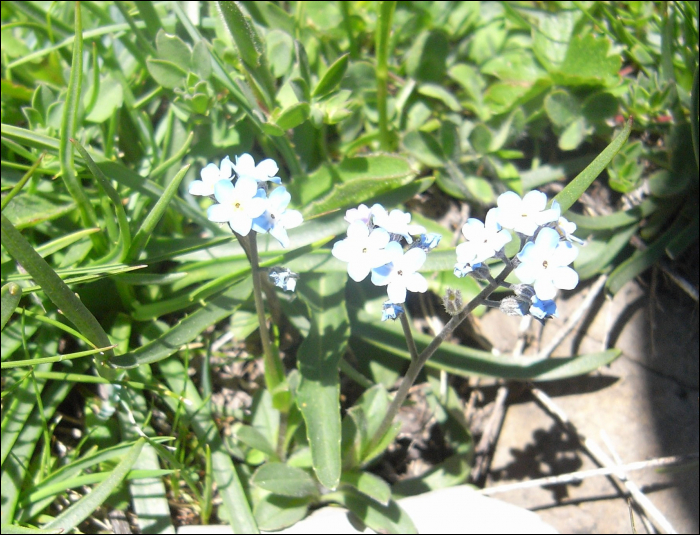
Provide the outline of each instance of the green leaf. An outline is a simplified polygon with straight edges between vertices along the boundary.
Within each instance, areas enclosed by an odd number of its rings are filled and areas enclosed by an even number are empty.
[[[603,85],[609,87],[615,86],[619,79],[618,73],[621,66],[621,57],[619,53],[609,54],[610,42],[607,38],[597,37],[590,32],[583,35],[574,35],[569,43],[564,60],[558,70],[552,72],[553,79],[560,85],[580,86],[585,85]]]
[[[203,331],[233,313],[250,295],[252,291],[252,283],[250,279],[234,286],[229,290],[221,295],[212,299],[205,305],[183,319],[160,337],[138,348],[133,352],[118,356],[111,359],[111,365],[118,367],[134,367],[138,365],[160,361],[180,350],[183,345],[192,341]]]
[[[379,477],[369,472],[359,471],[344,471],[341,476],[341,484],[350,486],[384,506],[388,505],[391,498],[391,489],[387,483]]]
[[[35,226],[46,221],[50,221],[58,218],[75,211],[76,207],[76,202],[65,203],[61,203],[56,200],[47,199],[42,196],[25,193],[20,193],[8,206],[2,213],[19,229],[22,229]]]
[[[554,198],[559,202],[562,212],[566,212],[580,197],[608,164],[626,142],[631,131],[632,125],[632,119],[630,118],[621,132],[587,167],[558,194]]]
[[[4,327],[16,308],[22,296],[22,287],[16,283],[11,282],[2,286],[0,290],[1,317],[0,318],[0,330],[4,329]]]
[[[242,12],[237,2],[231,1],[217,1],[216,4],[225,24],[235,43],[242,59],[249,67],[256,67],[260,65],[260,57],[263,52],[262,44],[257,33],[248,17]]]
[[[548,381],[585,374],[611,362],[620,355],[620,351],[616,349],[594,354],[580,355],[574,357],[528,361],[501,356],[495,356],[488,352],[448,343],[443,343],[433,356],[428,361],[426,366],[465,377],[474,376],[483,376],[517,380]],[[403,332],[399,325],[377,321],[381,314],[381,302],[367,302],[366,310],[352,310],[351,319],[353,337],[360,337],[368,346],[378,348],[410,361]],[[419,333],[413,333],[419,354],[434,339],[430,336]]]
[[[184,86],[187,75],[186,71],[174,63],[166,60],[148,58],[146,64],[148,71],[156,82],[165,88],[172,89],[177,87]]]
[[[554,90],[545,97],[544,104],[544,109],[554,125],[561,127],[565,127],[573,122],[581,113],[580,105],[577,100],[569,93],[563,90]]]
[[[471,455],[459,454],[455,454],[448,458],[444,461],[432,467],[420,476],[401,480],[394,484],[391,490],[395,498],[399,498],[417,495],[440,489],[462,484],[465,483],[470,473],[471,467],[470,463]]]
[[[346,507],[371,529],[378,533],[402,534],[417,533],[416,529],[409,515],[392,499],[386,507],[352,488],[348,488],[332,494],[326,498],[332,498]]]
[[[256,503],[254,510],[255,519],[260,529],[267,531],[277,531],[293,525],[300,521],[306,516],[310,499],[308,498],[295,498],[271,494],[265,497]]]
[[[126,477],[132,466],[139,456],[146,440],[140,437],[123,459],[104,481],[95,487],[92,491],[58,515],[55,519],[42,526],[43,529],[60,529],[64,531],[71,531],[87,518],[109,498]]]
[[[309,333],[298,349],[297,362],[301,377],[296,400],[306,424],[306,430],[311,450],[314,470],[319,481],[330,490],[336,488],[340,480],[341,466],[340,444],[341,440],[340,405],[339,399],[340,387],[338,365],[345,351],[350,332],[350,328],[344,300],[345,285],[347,278],[345,274],[325,274],[317,277],[309,274],[297,285],[297,294],[307,305],[311,322]]]
[[[324,165],[316,172],[304,179],[295,181],[289,188],[292,195],[302,207],[302,212],[306,218],[340,208],[354,206],[370,198],[386,193],[411,182],[415,175],[413,170],[407,161],[401,157],[380,155],[374,156],[348,158],[336,165]]]
[[[75,173],[74,156],[69,139],[75,136],[78,128],[78,119],[82,81],[83,59],[83,43],[81,9],[80,4],[76,4],[75,13],[75,36],[70,75],[60,128],[59,147],[59,154],[61,173],[66,188],[76,203],[83,225],[87,228],[99,226],[96,214],[86,194]],[[91,238],[98,252],[104,252],[106,246],[103,235],[93,234]]]
[[[42,288],[47,296],[78,329],[84,335],[94,343],[96,347],[108,347],[112,345],[107,335],[101,325],[95,317],[75,294],[17,230],[12,225],[4,215],[0,215],[2,232],[2,243],[10,255],[18,261]],[[119,373],[101,363],[113,356],[113,350],[109,350],[95,360],[99,373],[104,377],[116,379]]]
[[[446,158],[442,148],[434,136],[426,132],[420,131],[413,131],[406,133],[403,139],[403,143],[405,150],[419,161],[425,165],[432,168],[439,168],[444,166]]]
[[[443,83],[443,79],[446,71],[446,61],[449,55],[449,43],[446,34],[441,30],[434,30],[421,33],[416,39],[406,55],[405,63],[408,74],[417,80],[439,84]]]
[[[268,462],[261,466],[253,475],[250,482],[263,489],[275,494],[293,497],[318,496],[318,491],[314,479],[304,470],[281,463]]]
[[[280,127],[283,130],[288,130],[296,127],[308,119],[310,111],[310,107],[308,103],[304,102],[300,102],[290,106],[282,111],[275,121],[276,125]]]
[[[173,64],[186,74],[190,66],[191,52],[190,48],[181,38],[176,35],[170,34],[160,29],[157,34],[155,41],[159,59]]]
[[[158,200],[143,221],[139,229],[135,235],[128,251],[124,258],[127,264],[136,260],[146,246],[156,226],[164,214],[169,205],[172,198],[177,194],[180,183],[189,169],[190,165],[188,164],[180,170],[170,182],[163,193],[162,197]]]
[[[575,223],[580,231],[608,230],[627,226],[638,222],[642,219],[649,216],[655,212],[659,206],[659,201],[653,198],[648,198],[638,205],[628,210],[601,216],[584,216],[570,212],[566,212],[566,218]]]
[[[573,122],[568,125],[562,133],[559,139],[558,145],[561,150],[566,151],[575,150],[584,140],[585,135],[588,133],[588,128],[585,120],[583,117],[579,117]]]
[[[284,76],[290,71],[293,62],[294,46],[294,42],[291,36],[287,32],[275,29],[266,34],[267,53],[273,75],[277,78]]]
[[[347,68],[349,59],[349,54],[344,54],[333,63],[328,68],[317,84],[312,93],[312,98],[319,98],[329,93],[337,87],[343,77]]]
[[[581,280],[585,280],[597,274],[609,270],[613,262],[617,256],[624,248],[628,246],[631,238],[637,232],[638,226],[633,224],[628,228],[620,230],[608,239],[601,239],[596,236],[593,240],[586,243],[586,246],[580,249],[580,253],[574,262],[574,266]]]

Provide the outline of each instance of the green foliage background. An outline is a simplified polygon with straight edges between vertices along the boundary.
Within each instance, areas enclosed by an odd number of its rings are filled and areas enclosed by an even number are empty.
[[[375,450],[369,442],[388,404],[388,393],[409,357],[400,327],[378,322],[383,293],[366,283],[346,291],[345,266],[330,256],[329,242],[345,232],[344,211],[362,202],[396,206],[418,195],[467,203],[479,215],[503,192],[556,186],[581,173],[559,199],[588,242],[575,263],[582,280],[606,272],[611,293],[664,257],[679,258],[698,238],[698,15],[696,2],[515,2],[260,2],[2,2],[2,347],[3,381],[1,516],[4,531],[15,525],[70,529],[112,507],[132,507],[143,531],[172,530],[167,498],[186,496],[203,523],[212,515],[244,532],[285,527],[304,517],[310,504],[343,503],[375,530],[404,533],[413,527],[394,499],[467,480],[472,442],[454,389],[442,394],[430,371],[428,400],[454,454],[417,479],[390,485],[366,469],[399,432],[394,427]],[[286,395],[257,388],[250,412],[237,411],[230,434],[220,435],[217,424],[223,408],[212,404],[211,357],[231,359],[216,341],[227,332],[237,340],[256,339],[248,258],[228,231],[206,220],[206,205],[185,192],[205,164],[244,153],[273,158],[306,224],[290,232],[292,250],[262,236],[259,244],[262,266],[284,265],[301,274],[296,300],[277,294],[284,320],[273,317],[278,342],[287,331],[304,342],[287,350],[298,365],[287,374]],[[527,364],[458,345],[444,344],[427,367],[463,376],[479,375],[528,380],[548,380],[585,373],[616,358],[616,351]],[[445,238],[424,267],[432,291],[441,296],[448,286],[460,288],[467,299],[480,290],[474,280],[453,278],[454,248]],[[600,179],[620,200],[611,214],[583,215],[577,201],[605,166]],[[57,455],[57,415],[66,399],[79,404],[81,438]],[[363,395],[341,415],[339,369],[362,387]],[[53,503],[67,489],[96,484],[93,491],[60,513]],[[414,220],[445,236],[454,232],[414,212]],[[156,414],[171,437],[156,437],[150,421]],[[222,505],[213,509],[212,481],[216,482]],[[195,383],[187,372],[192,358],[199,367]],[[431,341],[426,335],[415,336],[419,349]],[[356,368],[345,359],[350,348]]]

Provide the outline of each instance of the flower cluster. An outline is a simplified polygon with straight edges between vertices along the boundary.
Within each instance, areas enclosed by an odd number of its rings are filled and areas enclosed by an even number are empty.
[[[455,276],[462,277],[468,274],[483,279],[490,279],[490,273],[484,262],[489,258],[498,257],[515,265],[514,272],[523,284],[515,285],[505,285],[514,291],[516,295],[502,299],[500,305],[501,310],[510,315],[531,315],[541,321],[556,315],[555,295],[558,289],[571,290],[578,284],[578,274],[569,266],[577,256],[578,250],[571,242],[584,243],[573,235],[576,225],[561,216],[561,208],[556,200],[548,210],[546,194],[538,191],[531,191],[522,198],[514,192],[507,192],[498,197],[497,207],[488,211],[485,222],[470,217],[461,230],[466,242],[456,247],[457,261],[454,270]],[[503,248],[513,239],[509,230],[514,231],[521,238],[522,248],[513,260],[506,259]]]
[[[363,281],[371,272],[371,282],[378,286],[386,286],[389,300],[385,303],[382,319],[395,319],[404,311],[402,306],[406,299],[407,291],[423,293],[427,290],[427,281],[418,271],[426,261],[426,252],[437,246],[442,236],[435,234],[426,234],[425,228],[419,225],[411,224],[411,215],[399,210],[388,211],[378,203],[370,208],[363,204],[346,212],[345,220],[349,223],[346,238],[334,244],[332,254],[338,259],[347,263],[348,276],[357,282]],[[410,247],[404,251],[404,243]],[[419,236],[418,240],[414,242],[414,236]]]
[[[287,208],[291,200],[291,196],[276,175],[280,168],[273,159],[265,159],[256,165],[252,156],[244,153],[232,163],[227,155],[218,167],[212,162],[201,170],[201,180],[195,180],[190,184],[189,193],[193,195],[206,196],[213,196],[218,203],[209,207],[207,214],[209,221],[229,224],[232,230],[242,236],[246,236],[253,230],[259,233],[270,233],[285,249],[290,245],[287,230],[299,226],[303,220],[301,213]],[[277,185],[268,195],[269,183]]]

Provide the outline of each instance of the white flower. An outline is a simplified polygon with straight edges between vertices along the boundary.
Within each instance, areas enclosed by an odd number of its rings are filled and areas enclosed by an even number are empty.
[[[249,178],[239,178],[235,186],[229,181],[220,181],[216,183],[214,192],[216,199],[220,203],[210,206],[207,213],[209,221],[220,222],[228,222],[232,230],[243,236],[247,236],[251,229],[253,219],[259,216],[265,211],[267,203],[266,199],[258,195],[257,181]]]
[[[527,243],[521,252],[517,255],[521,263],[514,271],[517,277],[524,283],[533,285],[537,297],[543,301],[553,300],[557,289],[569,290],[575,288],[579,279],[578,274],[568,266],[576,257],[579,251],[569,242],[561,240],[556,230],[547,227],[541,229],[534,242]]]
[[[220,168],[211,163],[202,169],[200,175],[202,180],[194,180],[189,187],[189,192],[191,195],[204,196],[214,195],[214,190],[215,184],[221,180],[230,180],[233,175],[233,165],[227,155],[221,162]]]
[[[390,261],[388,253],[384,249],[390,241],[389,233],[382,229],[375,229],[370,232],[369,227],[360,221],[356,221],[349,226],[347,233],[347,238],[335,243],[331,253],[338,259],[348,263],[347,270],[350,277],[357,282],[364,280],[372,269],[384,265]]]
[[[405,213],[397,209],[393,210],[389,213],[380,205],[376,204],[371,209],[373,216],[373,223],[377,226],[383,228],[391,234],[403,236],[410,245],[413,241],[411,235],[418,235],[426,232],[425,228],[419,225],[410,225],[411,217],[411,213]]]
[[[572,235],[578,229],[576,224],[569,221],[561,215],[561,208],[559,204],[556,200],[553,199],[551,209],[556,211],[558,218],[554,224],[554,227],[562,237],[569,241],[576,243],[580,245],[585,245],[585,242],[579,238]]]
[[[350,224],[356,221],[362,221],[365,225],[369,224],[372,214],[370,209],[364,204],[360,204],[357,208],[353,208],[346,211],[345,220]]]
[[[264,182],[269,181],[277,184],[281,184],[281,179],[275,175],[280,170],[275,161],[271,159],[266,159],[262,161],[256,166],[253,158],[250,154],[244,153],[240,157],[236,156],[236,163],[232,166],[239,178],[251,178],[259,182]]]
[[[458,263],[463,264],[467,263],[471,264],[480,263],[494,256],[496,252],[501,250],[507,243],[511,241],[511,234],[506,230],[502,229],[497,220],[497,209],[491,209],[487,214],[485,224],[474,218],[469,218],[467,222],[462,229],[462,233],[467,241],[457,246],[456,251]]]
[[[253,221],[253,229],[257,232],[263,233],[268,232],[279,241],[283,248],[289,247],[289,239],[286,230],[299,226],[303,221],[303,217],[299,211],[286,209],[291,199],[291,196],[282,185],[271,192],[267,200],[267,210]],[[264,190],[259,190],[258,193],[262,191],[264,194]]]
[[[521,234],[532,236],[540,226],[557,220],[559,216],[556,210],[550,209],[546,210],[547,197],[544,193],[537,191],[531,191],[522,198],[511,190],[499,196],[497,200],[497,222],[505,228],[512,229]]]
[[[407,290],[414,292],[426,292],[428,287],[426,279],[417,271],[426,260],[426,252],[419,248],[411,248],[404,254],[401,245],[397,242],[390,242],[385,249],[389,253],[391,262],[372,270],[372,283],[378,286],[387,286],[389,301],[396,304],[405,303]]]

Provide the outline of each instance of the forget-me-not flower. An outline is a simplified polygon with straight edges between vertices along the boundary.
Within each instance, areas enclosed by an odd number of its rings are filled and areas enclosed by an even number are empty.
[[[370,231],[366,224],[356,220],[348,227],[347,238],[335,243],[332,250],[333,256],[344,262],[348,262],[347,270],[350,277],[357,282],[364,280],[372,269],[383,265],[390,261],[389,255],[385,249],[390,240],[389,234],[385,230],[378,228]]]
[[[268,232],[279,241],[283,248],[289,247],[289,239],[286,230],[297,227],[303,222],[303,218],[300,212],[296,210],[288,210],[287,207],[291,200],[291,196],[287,191],[285,187],[281,186],[276,188],[272,191],[267,199],[267,209],[262,215],[253,220],[253,230],[261,233]],[[262,191],[264,195],[264,190],[258,190],[258,192]]]
[[[193,180],[189,187],[189,192],[191,195],[204,196],[210,196],[215,194],[215,184],[221,180],[226,180],[230,181],[233,175],[233,164],[227,155],[221,162],[220,168],[211,162],[200,171],[201,180]]]
[[[539,299],[544,301],[554,299],[557,289],[571,290],[578,284],[579,276],[570,266],[579,252],[569,241],[561,241],[557,230],[547,227],[541,229],[534,242],[528,242],[517,256],[521,263],[515,268],[514,273],[523,283],[532,284]]]
[[[386,321],[388,319],[396,320],[400,315],[404,313],[404,308],[398,304],[394,303],[390,301],[386,301],[383,305],[382,312],[382,321]]]
[[[277,164],[273,159],[266,159],[255,165],[254,159],[250,154],[244,153],[240,157],[236,156],[236,163],[232,166],[239,178],[247,177],[255,180],[259,182],[272,182],[276,184],[281,184],[281,178],[274,175],[280,170]]]
[[[462,228],[462,233],[467,241],[456,246],[457,261],[461,264],[469,263],[470,264],[480,263],[494,256],[496,252],[501,250],[511,239],[510,233],[506,230],[502,229],[497,220],[498,216],[496,209],[491,209],[487,214],[485,224],[476,218],[469,218],[466,223]]]
[[[411,235],[418,235],[426,232],[426,229],[420,225],[410,224],[412,214],[403,212],[397,209],[388,212],[380,205],[375,205],[371,208],[373,216],[373,223],[377,226],[385,229],[388,233],[401,236],[405,238],[409,245],[413,242]]]
[[[557,308],[554,300],[540,300],[537,296],[533,296],[529,310],[529,314],[542,322],[546,319],[557,316]]]
[[[423,265],[426,259],[426,252],[419,248],[411,248],[404,254],[400,243],[393,241],[385,247],[390,256],[390,263],[372,270],[372,283],[378,286],[386,286],[390,302],[400,304],[405,302],[407,291],[424,293],[428,288],[427,281],[417,270]]]
[[[427,252],[431,251],[433,249],[438,246],[441,240],[442,235],[435,233],[429,233],[425,234],[421,234],[418,241],[414,246],[422,249]]]
[[[261,215],[266,210],[267,200],[258,194],[257,182],[250,178],[239,178],[235,185],[226,180],[221,180],[216,183],[214,192],[216,200],[220,203],[210,206],[207,213],[209,220],[215,222],[227,222],[233,231],[243,236],[247,236],[251,229],[253,220]]]
[[[356,221],[362,221],[365,225],[369,225],[372,217],[372,210],[364,204],[360,204],[357,208],[348,209],[344,219],[350,224]]]
[[[511,191],[505,192],[497,198],[497,221],[503,227],[527,236],[533,236],[539,227],[546,224],[557,220],[559,215],[554,209],[546,209],[547,198],[544,193],[532,190],[521,199],[519,195]]]
[[[558,201],[554,200],[553,199],[551,209],[555,211],[558,215],[552,227],[559,232],[560,236],[567,240],[581,245],[585,245],[585,242],[572,234],[578,229],[576,224],[561,216],[561,207]]]

